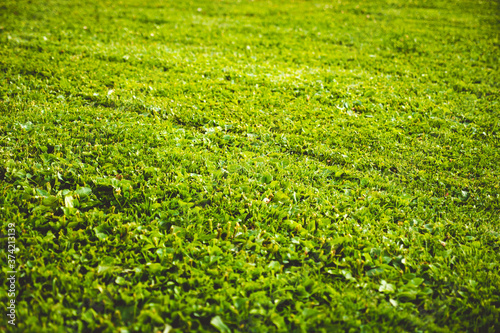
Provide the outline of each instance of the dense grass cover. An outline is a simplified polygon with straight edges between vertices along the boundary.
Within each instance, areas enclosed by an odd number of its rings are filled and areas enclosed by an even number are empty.
[[[361,1],[135,1],[34,1],[4,0],[0,4],[0,218],[2,222],[2,310],[9,301],[5,282],[8,223],[16,224],[17,319],[15,328],[2,319],[0,328],[23,332],[184,332],[188,331],[257,332],[500,331],[500,152],[499,13],[496,1],[419,1],[397,0]]]

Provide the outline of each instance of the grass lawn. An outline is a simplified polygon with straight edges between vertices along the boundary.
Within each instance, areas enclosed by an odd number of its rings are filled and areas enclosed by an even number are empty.
[[[500,332],[500,4],[494,0],[252,1],[247,0],[123,1],[0,0],[0,204],[2,273],[0,330],[20,332],[385,332]]]

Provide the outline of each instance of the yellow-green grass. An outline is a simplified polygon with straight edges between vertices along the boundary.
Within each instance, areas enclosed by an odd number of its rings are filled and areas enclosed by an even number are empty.
[[[0,328],[20,332],[185,332],[189,331],[254,332],[397,332],[499,332],[500,292],[499,13],[497,1],[245,1],[4,1],[0,1],[0,200],[2,276],[9,276],[8,255],[15,256],[16,293],[10,296],[7,284],[0,286],[0,304],[16,300],[16,327],[2,320]],[[14,225],[17,250],[9,252],[9,225]]]

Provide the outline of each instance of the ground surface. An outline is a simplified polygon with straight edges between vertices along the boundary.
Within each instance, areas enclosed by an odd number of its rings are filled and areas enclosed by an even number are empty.
[[[499,8],[495,1],[130,1],[4,1],[0,2],[0,218],[2,222],[2,278],[13,267],[17,270],[16,295],[13,299],[3,283],[0,292],[2,307],[15,298],[17,332],[168,332],[205,331],[237,332],[428,331],[500,331],[500,157]],[[17,250],[9,252],[7,235],[14,226]],[[10,328],[2,312],[1,329]]]

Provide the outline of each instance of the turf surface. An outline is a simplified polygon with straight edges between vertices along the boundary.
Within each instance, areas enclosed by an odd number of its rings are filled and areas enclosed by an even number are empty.
[[[0,0],[0,199],[2,282],[16,269],[15,297],[6,282],[0,287],[1,329],[23,332],[327,332],[342,331],[365,332],[496,332],[500,331],[500,139],[499,4],[495,1],[346,1],[52,1]],[[6,306],[15,300],[15,327],[8,323]]]

